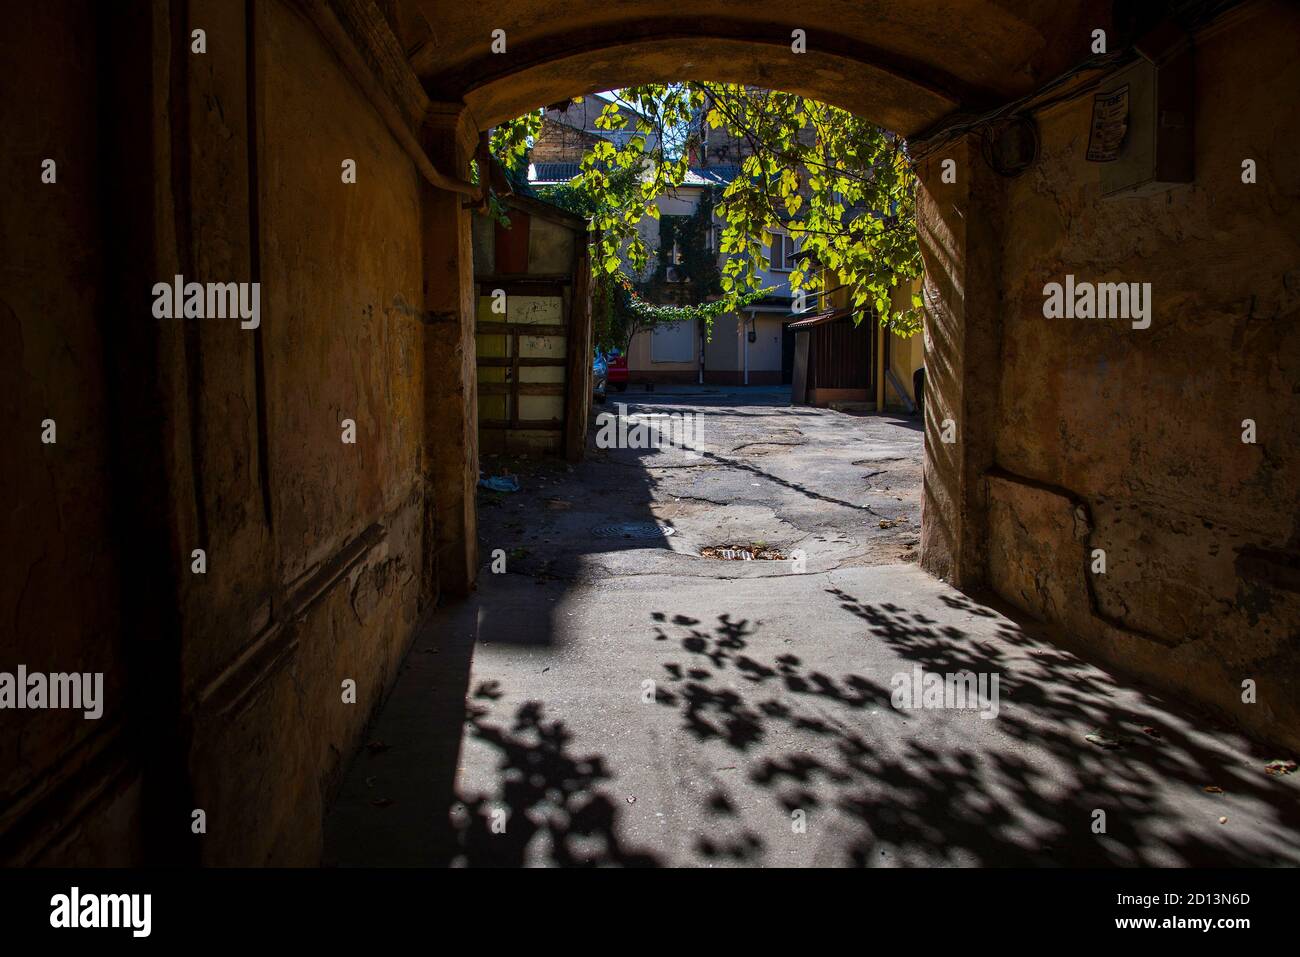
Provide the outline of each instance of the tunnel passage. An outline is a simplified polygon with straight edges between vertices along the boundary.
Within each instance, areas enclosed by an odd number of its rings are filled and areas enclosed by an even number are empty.
[[[1035,163],[1014,179],[991,170],[981,127],[942,129],[1029,96],[1090,58],[1097,29],[1119,55],[1146,27],[1099,1],[1031,8],[1010,1],[746,3],[703,2],[686,18],[662,0],[618,4],[421,0],[195,0],[114,6],[67,0],[30,9],[0,41],[31,95],[4,98],[6,182],[34,184],[7,195],[1,316],[17,346],[4,354],[8,417],[31,442],[3,471],[8,541],[33,544],[9,550],[2,588],[7,659],[35,668],[105,672],[106,715],[95,722],[53,712],[4,721],[0,857],[21,862],[313,863],[320,857],[320,814],[400,663],[421,614],[472,589],[477,562],[473,488],[477,473],[471,162],[482,130],[532,107],[628,83],[687,78],[752,82],[823,98],[913,138],[920,160],[919,230],[925,257],[926,447],[923,567],[965,588],[984,587],[1064,630],[1062,639],[1229,716],[1259,736],[1296,745],[1297,587],[1298,405],[1296,114],[1272,109],[1300,86],[1300,13],[1283,2],[1245,2],[1195,28],[1194,182],[1148,196],[1109,201],[1086,154],[1091,97],[1026,101],[1041,143]],[[1065,276],[1153,284],[1152,326],[1044,319],[1041,289]],[[202,282],[259,282],[261,323],[152,320],[148,289],[177,275]],[[43,419],[59,423],[58,443],[37,445]],[[38,183],[43,158],[57,160],[57,182]],[[192,832],[192,810],[206,812],[207,833]],[[1077,74],[1084,85],[1116,65]]]

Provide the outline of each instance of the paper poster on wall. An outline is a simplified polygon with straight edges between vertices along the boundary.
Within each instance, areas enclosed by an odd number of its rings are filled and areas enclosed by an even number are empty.
[[[1086,157],[1090,162],[1110,162],[1118,158],[1128,128],[1129,102],[1129,86],[1125,85],[1117,90],[1095,96],[1089,142]]]

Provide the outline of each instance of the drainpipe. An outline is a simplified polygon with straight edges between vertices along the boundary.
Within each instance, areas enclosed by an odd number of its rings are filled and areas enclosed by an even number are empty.
[[[875,388],[876,396],[876,413],[883,413],[885,402],[885,372],[888,367],[888,338],[890,333],[880,326],[873,310],[868,321],[875,322],[877,337]]]
[[[698,338],[698,384],[702,386],[705,382],[705,358],[707,345],[706,332],[706,327],[703,320],[697,320],[699,333]]]
[[[749,339],[747,323],[742,316],[741,330],[743,354],[743,367],[744,371],[743,380],[743,385],[748,386],[749,382],[748,377],[748,345]],[[754,315],[752,311],[748,315],[748,323],[754,322]]]

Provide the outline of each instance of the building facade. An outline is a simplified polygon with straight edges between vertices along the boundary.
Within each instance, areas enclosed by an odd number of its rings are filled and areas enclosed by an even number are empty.
[[[780,229],[766,250],[771,266],[758,272],[767,296],[739,312],[717,317],[712,323],[684,322],[636,334],[628,349],[629,380],[633,384],[680,383],[743,385],[777,385],[789,381],[792,338],[784,329],[793,305],[789,277],[794,265],[795,242]],[[626,259],[623,270],[633,279],[644,299],[661,304],[698,302],[711,296],[682,267],[690,251],[678,248],[662,250],[666,224],[682,223],[705,214],[708,227],[701,231],[708,255],[717,269],[725,262],[719,243],[726,222],[710,211],[721,193],[740,171],[739,163],[748,155],[748,144],[713,133],[713,140],[697,135],[689,145],[691,165],[682,184],[656,198],[658,218],[644,217],[637,228],[651,255],[646,269],[638,275]],[[594,124],[609,99],[596,95],[575,104],[560,104],[545,111],[542,129],[530,153],[529,182],[536,187],[568,182],[579,174],[583,153],[602,138],[617,143],[630,132],[636,113],[625,106],[620,107],[629,127],[621,131],[602,130]]]

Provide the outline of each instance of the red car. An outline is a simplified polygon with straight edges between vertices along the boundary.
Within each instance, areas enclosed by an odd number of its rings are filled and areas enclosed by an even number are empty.
[[[607,385],[617,391],[622,392],[628,388],[629,374],[627,356],[616,351],[612,351],[607,357]]]

